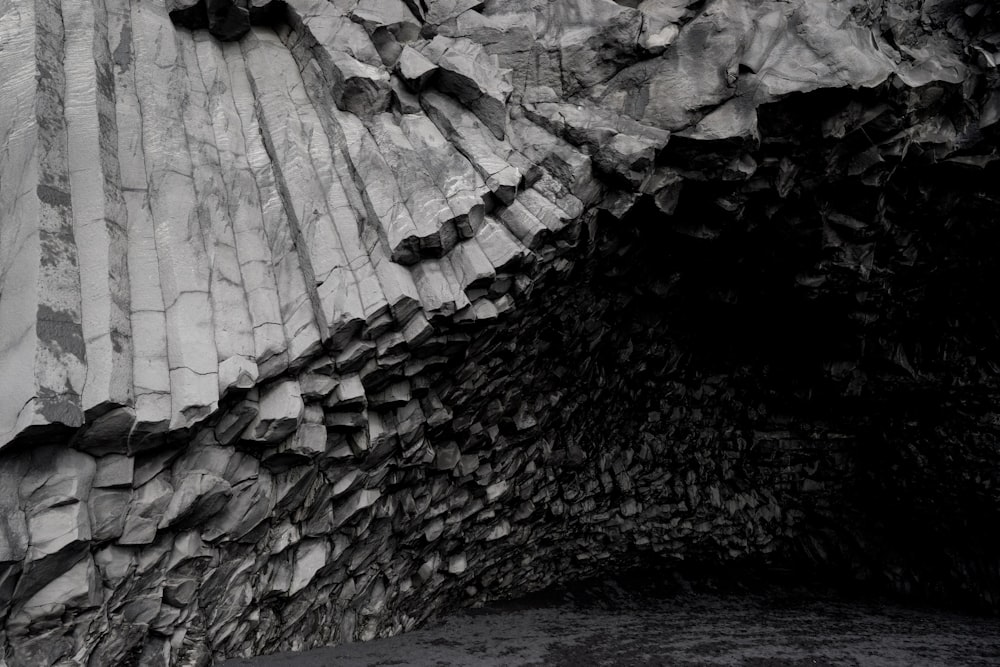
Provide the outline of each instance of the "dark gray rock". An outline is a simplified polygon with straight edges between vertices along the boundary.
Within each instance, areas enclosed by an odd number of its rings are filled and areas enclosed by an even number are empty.
[[[864,579],[868,586],[996,607],[997,405],[995,214],[998,10],[985,3],[859,2],[530,0],[39,2],[0,19],[0,135],[7,137],[0,178],[0,242],[0,585],[0,652],[11,664],[203,664],[226,657],[375,638],[410,630],[439,612],[630,566],[688,560],[728,567],[746,559]]]
[[[269,0],[167,0],[167,8],[171,18],[177,24],[192,30],[207,29],[217,38],[224,41],[238,40],[250,32],[252,15],[271,17],[272,7],[282,4]]]

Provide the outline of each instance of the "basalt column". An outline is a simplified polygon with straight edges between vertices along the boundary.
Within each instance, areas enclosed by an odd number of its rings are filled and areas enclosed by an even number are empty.
[[[997,608],[998,428],[997,212],[998,12],[986,3],[825,1],[393,0],[29,0],[0,6],[0,665],[179,665],[395,634],[441,612],[622,568],[695,562],[711,568],[749,563],[807,568],[893,591]]]

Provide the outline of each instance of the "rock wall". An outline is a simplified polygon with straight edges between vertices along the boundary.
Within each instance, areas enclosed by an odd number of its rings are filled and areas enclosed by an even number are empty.
[[[0,5],[0,378],[0,593],[2,664],[206,664],[217,658],[369,638],[407,630],[438,610],[537,589],[549,583],[654,559],[815,564],[895,588],[995,605],[998,497],[996,316],[982,290],[997,276],[989,251],[996,209],[997,13],[987,5],[937,2],[430,1],[34,0]]]

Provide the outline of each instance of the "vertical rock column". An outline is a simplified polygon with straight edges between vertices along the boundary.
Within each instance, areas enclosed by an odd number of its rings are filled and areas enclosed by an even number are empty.
[[[238,257],[233,222],[229,214],[229,199],[240,195],[229,190],[225,182],[210,110],[210,97],[202,78],[193,36],[185,31],[178,34],[179,55],[188,79],[189,102],[184,111],[185,126],[191,155],[197,200],[196,213],[204,240],[210,273],[210,289],[215,341],[218,353],[220,397],[233,388],[248,389],[256,383],[259,373],[254,352],[254,343],[250,313]]]
[[[141,447],[146,436],[162,434],[169,425],[171,413],[169,365],[167,359],[166,316],[162,293],[153,219],[149,204],[149,192],[143,145],[143,120],[136,84],[136,63],[131,11],[128,3],[108,2],[109,42],[114,61],[118,156],[127,221],[129,288],[133,362],[133,387],[135,410],[135,428],[133,432],[133,447]]]
[[[69,168],[75,236],[79,253],[82,308],[82,326],[87,358],[87,376],[83,396],[83,407],[88,416],[132,403],[132,351],[127,260],[126,212],[121,190],[115,106],[115,87],[108,41],[108,19],[104,1],[64,0],[62,4],[66,34],[66,114]]]
[[[178,33],[160,4],[134,3],[132,7],[132,29],[136,58],[135,77],[142,123],[142,132],[149,197],[166,319],[171,399],[171,428],[185,428],[209,415],[219,404],[219,370],[211,298],[209,261],[194,188],[194,171],[184,119],[184,110],[189,101],[188,77],[178,45]]]
[[[302,84],[295,62],[273,31],[258,28],[243,44],[250,80],[254,88],[264,141],[275,167],[279,189],[286,204],[287,216],[300,250],[300,263],[306,274],[317,315],[325,325],[326,336],[338,349],[348,343],[364,321],[363,308],[341,239],[329,210],[321,179],[314,165],[302,119],[286,87]],[[321,294],[315,290],[329,280],[334,282]]]
[[[322,337],[321,319],[317,318],[313,297],[315,287],[310,291],[299,253],[301,249],[297,248],[279,190],[274,166],[262,140],[263,131],[258,121],[256,101],[240,44],[228,43],[223,48],[223,55],[228,69],[234,106],[239,116],[247,160],[256,183],[264,233],[271,256],[280,308],[281,319],[288,344],[289,365],[300,366],[320,349]]]
[[[0,71],[5,72],[0,84],[0,321],[0,376],[5,384],[0,396],[0,447],[31,427],[60,423],[74,428],[83,424],[82,397],[86,377],[85,350],[82,328],[78,253],[74,236],[64,110],[65,86],[62,7],[58,0],[5,3],[0,10]]]
[[[243,126],[232,92],[233,86],[220,44],[206,32],[200,31],[194,34],[200,73],[209,95],[208,111],[211,117],[220,162],[230,166],[222,172],[228,194],[229,216],[232,220],[235,245],[252,324],[256,360],[262,380],[284,371],[288,367],[287,342],[282,323],[280,304],[272,258],[265,233],[259,191],[247,156]]]

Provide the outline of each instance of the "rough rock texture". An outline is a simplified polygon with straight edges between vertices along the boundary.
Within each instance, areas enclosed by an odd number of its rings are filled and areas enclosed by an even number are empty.
[[[32,0],[0,4],[0,554],[0,665],[207,664],[211,659],[370,638],[409,629],[432,614],[655,558],[810,563],[898,590],[995,607],[1000,599],[997,311],[986,285],[996,285],[996,127],[1000,116],[998,12],[987,4],[930,0],[757,2],[465,0],[353,1]]]
[[[585,586],[449,614],[445,618],[403,635],[305,651],[223,661],[222,667],[328,667],[335,665],[378,667],[402,663],[440,667],[491,667],[502,665],[559,667],[640,665],[731,666],[751,664],[792,665],[878,665],[884,667],[908,667],[931,664],[958,667],[980,667],[994,663],[1000,647],[1000,631],[994,618],[970,616],[922,607],[915,609],[892,601],[822,596],[808,589],[729,593],[676,593],[665,599],[649,595],[649,580],[644,576],[640,590],[624,588],[616,581]]]

